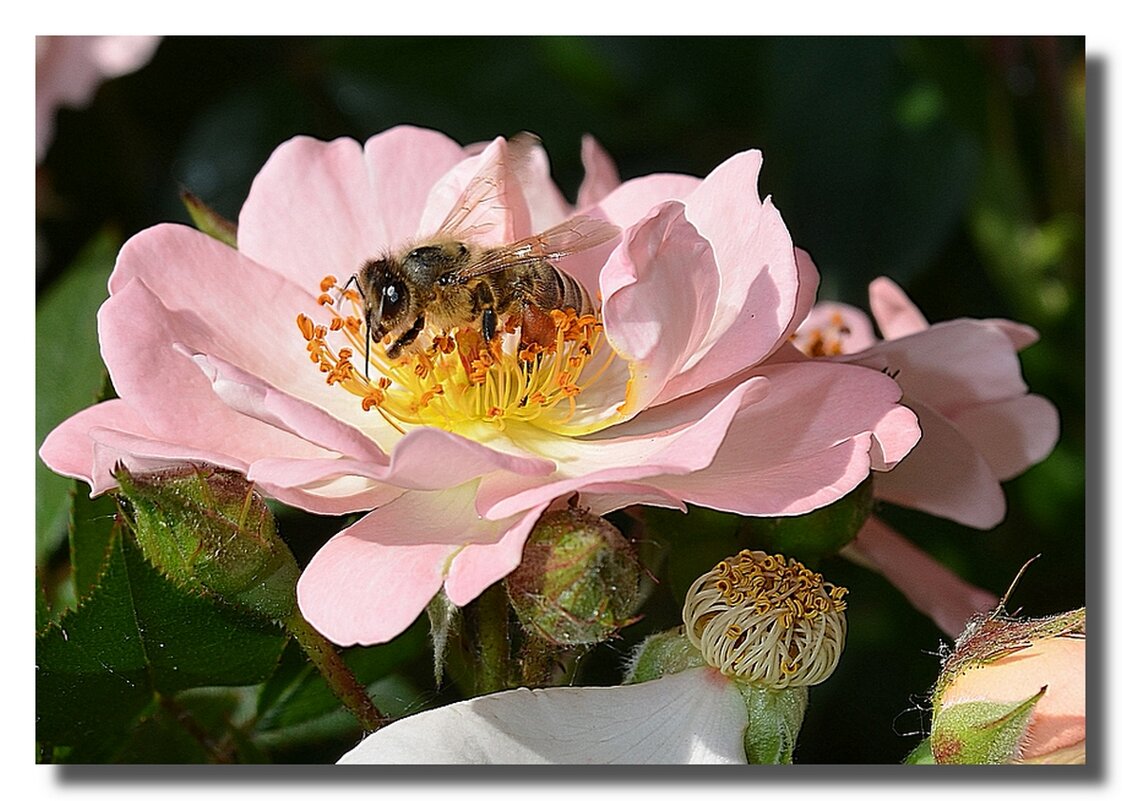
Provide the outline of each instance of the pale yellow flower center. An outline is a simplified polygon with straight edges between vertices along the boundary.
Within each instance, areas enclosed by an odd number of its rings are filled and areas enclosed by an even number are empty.
[[[844,613],[846,588],[830,584],[797,561],[748,549],[722,562],[696,580],[687,593],[683,613],[686,635],[702,653],[708,663],[722,672],[757,685],[777,689],[818,684],[833,672],[844,646],[846,623]]]
[[[518,330],[508,325],[489,343],[474,327],[464,326],[447,331],[426,330],[411,349],[394,360],[385,355],[390,338],[374,344],[367,355],[361,300],[352,289],[333,295],[337,280],[330,275],[321,282],[319,302],[332,313],[329,326],[317,325],[303,313],[297,316],[297,326],[306,342],[310,358],[324,375],[327,384],[354,395],[363,410],[379,414],[402,434],[410,426],[427,425],[453,430],[466,423],[482,421],[501,429],[512,421],[527,422],[548,430],[563,430],[578,408],[579,395],[601,377],[616,354],[603,338],[603,326],[597,315],[579,315],[571,309],[549,312],[557,331],[553,342],[546,346],[521,344]]]
[[[826,323],[817,327],[801,330],[794,334],[790,338],[793,344],[806,355],[814,358],[821,357],[838,356],[845,352],[844,346],[845,340],[852,332],[846,324],[842,314],[834,312]]]

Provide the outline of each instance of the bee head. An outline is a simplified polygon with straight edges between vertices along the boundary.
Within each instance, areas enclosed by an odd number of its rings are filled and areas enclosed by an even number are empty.
[[[412,305],[409,288],[399,267],[394,261],[387,259],[380,259],[367,262],[362,269],[359,283],[362,288],[368,328],[374,340],[379,340],[387,333],[412,322],[408,317]]]

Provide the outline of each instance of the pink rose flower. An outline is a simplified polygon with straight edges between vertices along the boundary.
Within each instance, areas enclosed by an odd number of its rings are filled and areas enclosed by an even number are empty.
[[[962,319],[930,325],[904,292],[888,278],[880,277],[869,285],[870,307],[885,341],[878,341],[864,312],[842,303],[817,303],[796,333],[795,345],[808,355],[863,366],[892,375],[904,390],[904,402],[918,414],[923,439],[894,471],[874,476],[874,492],[878,498],[947,518],[975,528],[992,528],[1004,518],[1006,507],[1001,481],[1014,477],[1049,455],[1059,436],[1058,412],[1046,398],[1026,392],[1017,353],[1037,340],[1035,330],[1012,321]],[[844,553],[852,559],[881,573],[948,635],[957,636],[974,613],[995,607],[997,597],[964,581],[879,520],[871,517]]]
[[[867,317],[859,310],[843,304],[818,303],[796,333],[796,345],[806,353],[884,371],[902,386],[905,404],[917,413],[923,433],[922,441],[896,469],[874,477],[877,498],[933,514],[979,529],[993,528],[1005,517],[1006,505],[1001,482],[1014,477],[1048,456],[1059,438],[1059,416],[1053,404],[1039,395],[1029,394],[1021,375],[1017,353],[1035,342],[1039,335],[1028,326],[1002,319],[960,319],[931,325],[895,283],[883,276],[870,283],[870,307],[885,340],[877,342]]]
[[[55,114],[60,106],[82,107],[91,100],[97,88],[103,81],[137,70],[151,59],[161,37],[151,36],[38,36],[36,42],[36,161],[43,159],[53,137]]]
[[[240,471],[281,502],[324,515],[369,512],[321,547],[297,585],[299,605],[310,622],[338,644],[384,642],[408,626],[442,586],[451,602],[463,606],[519,565],[524,540],[543,509],[575,493],[595,515],[637,503],[681,507],[688,502],[744,514],[793,516],[828,504],[851,490],[873,470],[890,470],[915,444],[919,431],[893,380],[863,368],[824,361],[770,363],[811,305],[818,278],[809,258],[797,253],[776,208],[754,191],[762,158],[754,151],[734,156],[705,178],[650,176],[615,186],[614,168],[593,142],[584,148],[590,178],[579,194],[587,213],[620,226],[621,238],[560,262],[603,306],[587,318],[557,313],[557,339],[527,368],[515,332],[496,339],[503,347],[490,349],[465,334],[424,333],[421,349],[391,361],[380,344],[371,349],[368,378],[357,302],[339,297],[343,280],[372,258],[423,240],[439,227],[475,175],[486,175],[494,191],[475,224],[480,244],[509,243],[563,222],[575,213],[550,178],[545,152],[537,145],[514,171],[505,139],[468,150],[436,132],[399,126],[366,141],[293,139],[277,149],[256,178],[239,218],[237,251],[183,225],[160,225],[138,233],[122,248],[98,322],[102,351],[119,397],[81,412],[58,427],[41,446],[42,459],[59,473],[82,478],[99,494],[114,486],[110,470],[119,460],[135,471],[183,460],[201,460]]]

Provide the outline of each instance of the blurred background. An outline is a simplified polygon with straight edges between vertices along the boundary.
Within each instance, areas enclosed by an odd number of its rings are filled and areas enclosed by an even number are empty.
[[[580,137],[592,133],[615,159],[623,180],[651,172],[705,174],[735,152],[758,147],[765,154],[760,192],[772,195],[798,245],[811,252],[823,277],[819,297],[866,307],[866,284],[880,274],[897,280],[933,322],[961,316],[1008,317],[1036,327],[1042,340],[1021,355],[1026,381],[1061,410],[1061,440],[1049,459],[1006,485],[1010,513],[999,527],[982,533],[915,512],[886,507],[879,513],[910,539],[972,582],[1001,595],[1025,561],[1040,553],[1009,605],[1037,617],[1085,604],[1085,298],[1084,41],[1080,38],[410,38],[174,38],[165,38],[135,71],[108,79],[57,109],[37,167],[37,442],[63,418],[92,402],[103,386],[94,319],[117,248],[131,234],[161,221],[189,221],[178,194],[186,188],[233,220],[255,174],[277,145],[296,134],[359,139],[402,123],[436,128],[465,144],[529,129],[543,138],[557,182],[572,201],[581,180]],[[837,558],[821,566],[828,580],[850,587],[849,642],[839,670],[814,690],[796,759],[806,763],[897,763],[917,744],[927,719],[922,707],[937,672],[943,635],[882,579]],[[69,481],[51,475],[37,460],[37,552],[41,577],[65,572]],[[399,660],[401,708],[437,702],[422,630]],[[282,533],[303,561],[342,523],[283,512]],[[587,677],[608,681],[635,638],[665,622],[656,612],[587,666]],[[335,734],[266,752],[277,761],[336,758],[347,736]],[[46,353],[43,331],[67,330],[63,349]]]

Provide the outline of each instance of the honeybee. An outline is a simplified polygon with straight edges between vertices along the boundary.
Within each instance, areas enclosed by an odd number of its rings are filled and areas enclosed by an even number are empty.
[[[472,240],[487,226],[481,219],[499,196],[504,173],[502,162],[497,161],[476,175],[469,183],[435,233],[399,251],[366,261],[346,284],[354,283],[361,297],[365,320],[368,355],[371,343],[392,336],[385,353],[391,360],[405,352],[428,326],[444,330],[475,325],[485,341],[490,343],[498,334],[502,319],[508,331],[520,326],[522,342],[544,346],[552,342],[557,330],[549,311],[570,308],[581,314],[593,313],[594,306],[585,287],[555,265],[565,257],[605,244],[618,236],[618,227],[590,216],[578,216],[524,239],[497,246],[480,245]],[[509,143],[512,160],[537,140],[515,137]]]

